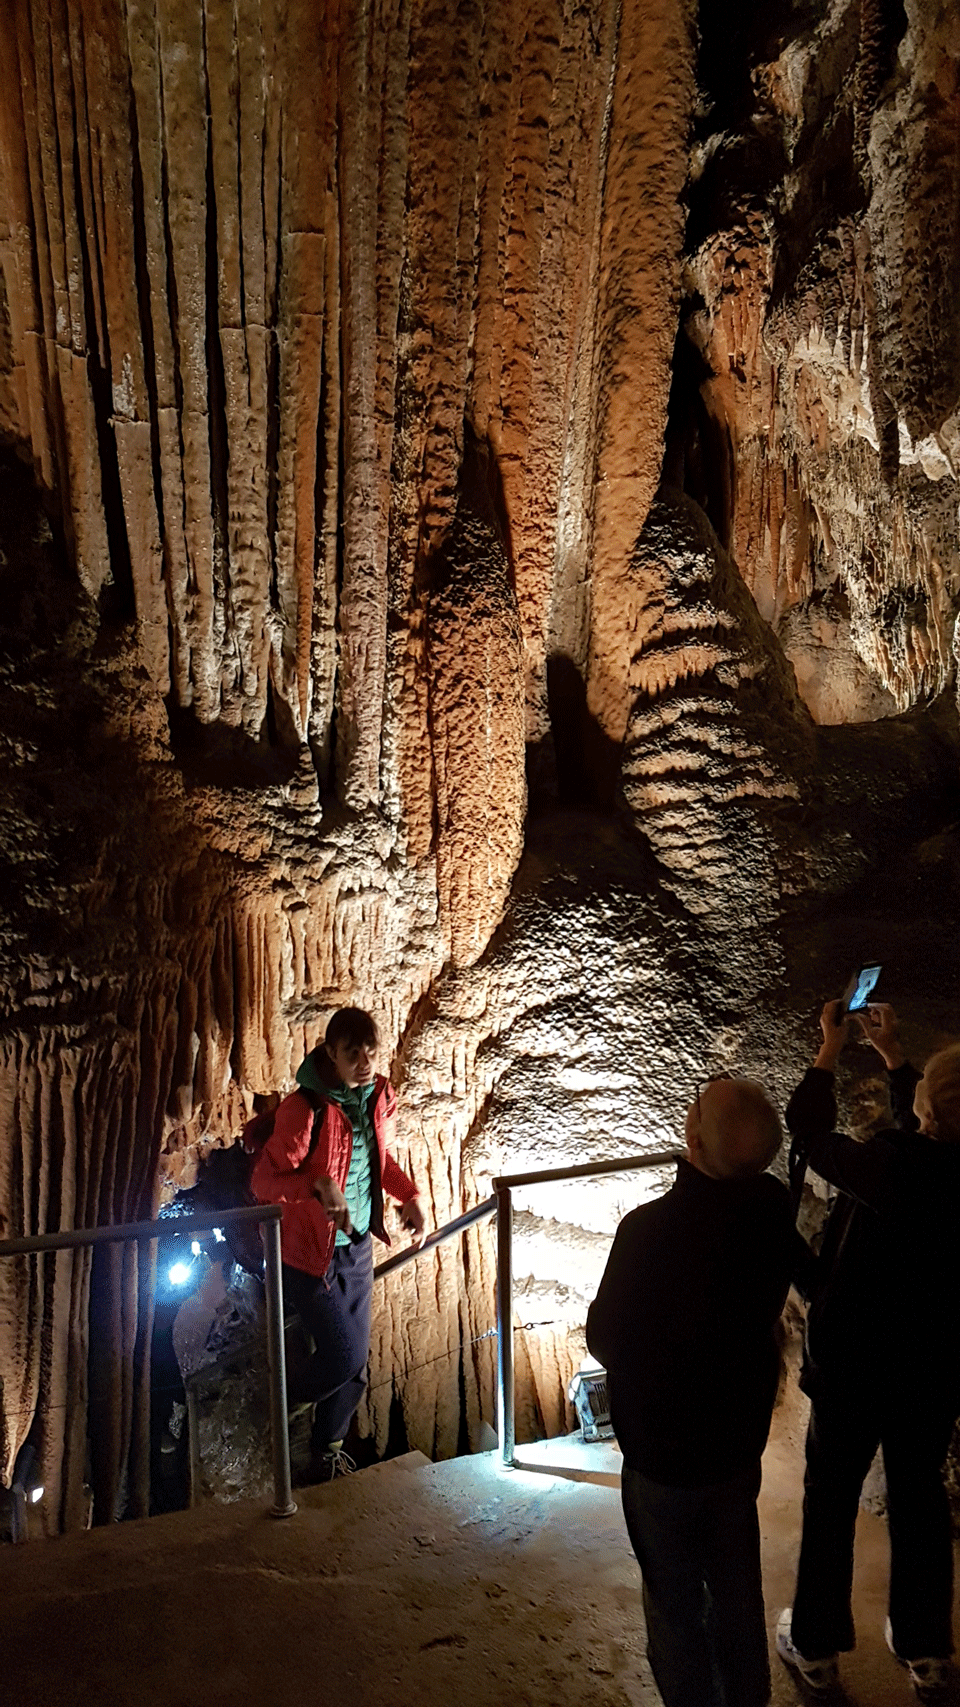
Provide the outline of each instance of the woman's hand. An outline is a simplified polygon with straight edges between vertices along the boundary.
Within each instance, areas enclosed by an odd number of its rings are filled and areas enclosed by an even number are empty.
[[[818,1068],[833,1072],[849,1034],[849,1025],[841,1000],[835,999],[826,1003],[822,1011],[820,1020],[823,1042],[814,1064]]]
[[[899,1038],[899,1022],[893,1007],[885,1003],[876,1003],[868,1006],[857,1018],[864,1035],[882,1057],[888,1070],[894,1070],[903,1065],[906,1059]]]
[[[335,1227],[349,1236],[352,1231],[352,1222],[346,1200],[342,1192],[330,1176],[320,1176],[313,1183],[313,1191]]]
[[[422,1245],[425,1234],[423,1213],[417,1199],[413,1198],[398,1206],[398,1216],[402,1226],[411,1233],[414,1242],[417,1246]]]

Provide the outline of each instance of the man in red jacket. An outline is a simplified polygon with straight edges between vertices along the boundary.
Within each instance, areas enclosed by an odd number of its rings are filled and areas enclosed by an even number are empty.
[[[316,1349],[305,1370],[298,1397],[315,1403],[312,1437],[315,1479],[327,1481],[353,1467],[342,1451],[344,1438],[364,1391],[371,1322],[373,1271],[371,1233],[389,1245],[384,1223],[384,1191],[398,1201],[400,1222],[419,1242],[425,1225],[415,1185],[393,1159],[389,1146],[395,1131],[396,1098],[390,1083],[373,1069],[379,1041],[375,1020],[360,1008],[343,1008],[330,1019],[324,1042],[307,1056],[296,1075],[299,1088],[279,1105],[271,1137],[261,1152],[251,1178],[252,1191],[261,1202],[282,1203],[281,1239],[284,1294],[312,1335]]]

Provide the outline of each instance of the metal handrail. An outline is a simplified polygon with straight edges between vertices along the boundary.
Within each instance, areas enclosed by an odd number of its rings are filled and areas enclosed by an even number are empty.
[[[498,1367],[497,1371],[498,1449],[504,1467],[515,1468],[515,1381],[512,1322],[513,1308],[512,1238],[513,1211],[512,1192],[516,1188],[674,1165],[682,1153],[673,1150],[579,1164],[569,1168],[538,1170],[496,1177],[493,1181],[494,1192],[491,1197],[427,1237],[422,1244],[397,1253],[374,1268],[375,1279],[419,1258],[422,1254],[492,1214],[497,1214],[497,1321]]]
[[[264,1269],[274,1488],[273,1516],[290,1517],[298,1510],[292,1496],[287,1414],[287,1396],[283,1317],[280,1230],[282,1205],[267,1204],[205,1213],[182,1218],[67,1231],[0,1241],[0,1257],[56,1251],[133,1240],[145,1242],[164,1237],[187,1237],[197,1229],[207,1230],[236,1222],[253,1221],[263,1225]]]
[[[287,1393],[283,1317],[280,1231],[282,1205],[268,1204],[200,1213],[182,1218],[67,1231],[0,1241],[0,1257],[72,1249],[131,1240],[145,1242],[162,1237],[186,1237],[198,1230],[209,1230],[230,1223],[250,1221],[263,1225],[269,1381],[274,1480],[274,1517],[292,1516],[297,1510],[292,1494],[287,1414]],[[495,1177],[493,1195],[427,1236],[421,1244],[392,1255],[374,1269],[374,1278],[381,1278],[494,1214],[497,1218],[498,1449],[504,1468],[515,1468],[515,1376],[513,1350],[513,1277],[512,1260],[513,1190],[527,1186],[648,1169],[677,1162],[680,1152],[666,1151],[618,1159],[593,1161],[567,1168],[532,1171]]]
[[[503,1176],[493,1180],[494,1191],[504,1188],[514,1188],[553,1181],[560,1181],[604,1175],[673,1164],[680,1158],[682,1152],[671,1150],[622,1158],[588,1162],[567,1168],[541,1170]]]
[[[503,1468],[516,1468],[515,1447],[515,1378],[513,1344],[513,1275],[512,1260],[513,1188],[644,1169],[672,1164],[680,1158],[680,1152],[668,1151],[627,1158],[584,1163],[571,1168],[543,1170],[499,1177],[493,1181],[497,1204],[497,1244],[498,1448]]]
[[[427,1251],[451,1239],[481,1220],[497,1212],[497,1197],[493,1195],[470,1210],[425,1237],[421,1244],[403,1250],[386,1259],[374,1268],[374,1278],[380,1278],[406,1264],[415,1260]]]
[[[133,1240],[144,1242],[154,1239],[185,1236],[196,1229],[211,1230],[231,1222],[279,1220],[282,1214],[282,1205],[265,1204],[238,1208],[206,1211],[193,1215],[142,1222],[77,1229],[0,1241],[0,1257],[79,1248],[100,1244]]]

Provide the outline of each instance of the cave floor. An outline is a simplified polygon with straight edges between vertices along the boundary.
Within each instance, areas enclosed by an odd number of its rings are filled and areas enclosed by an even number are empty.
[[[581,1457],[563,1442],[519,1450],[541,1468],[503,1473],[491,1454],[431,1465],[417,1453],[321,1489],[299,1490],[297,1516],[276,1522],[258,1505],[212,1506],[0,1552],[3,1700],[24,1707],[129,1707],[322,1707],[339,1701],[390,1707],[456,1707],[477,1702],[504,1707],[656,1707],[659,1700],[644,1656],[639,1581],[620,1515],[614,1449],[596,1448],[598,1481],[579,1480]],[[858,1537],[856,1615],[861,1645],[841,1662],[847,1701],[861,1707],[905,1707],[916,1698],[883,1644],[887,1538],[883,1522],[862,1512]],[[802,1470],[798,1418],[782,1411],[765,1459],[761,1512],[767,1605],[771,1625],[792,1588]],[[801,1700],[791,1676],[774,1660],[774,1707]]]

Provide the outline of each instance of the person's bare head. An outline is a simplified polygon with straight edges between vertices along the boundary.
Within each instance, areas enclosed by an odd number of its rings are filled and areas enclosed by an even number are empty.
[[[685,1134],[689,1161],[702,1172],[716,1179],[745,1178],[762,1173],[772,1162],[782,1143],[782,1130],[778,1113],[763,1087],[751,1080],[723,1078],[708,1082],[687,1110]]]

